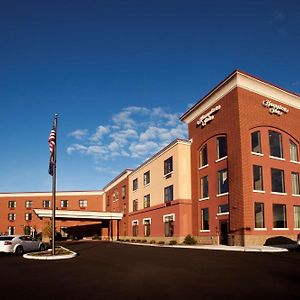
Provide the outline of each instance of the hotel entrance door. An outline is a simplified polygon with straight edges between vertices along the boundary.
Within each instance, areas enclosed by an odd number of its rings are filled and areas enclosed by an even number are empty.
[[[220,221],[220,244],[224,245],[228,245],[228,220],[222,220],[224,221]]]

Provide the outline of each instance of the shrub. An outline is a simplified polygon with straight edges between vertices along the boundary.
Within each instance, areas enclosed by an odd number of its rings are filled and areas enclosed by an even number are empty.
[[[157,242],[155,240],[151,240],[150,243],[151,244],[155,244]]]
[[[100,236],[96,234],[92,236],[92,240],[100,240]]]
[[[147,243],[147,241],[148,240],[144,239],[140,242],[145,243]]]
[[[176,245],[177,244],[177,240],[171,240],[169,243],[169,245]]]
[[[130,242],[130,239],[126,239],[125,242]]]
[[[159,241],[158,244],[163,245],[166,243],[163,241]]]
[[[184,242],[184,244],[192,245],[197,243],[197,241],[189,234],[185,237]]]
[[[139,243],[142,241],[139,239],[137,239],[136,242]]]
[[[135,242],[136,240],[135,239],[131,239],[131,242]]]

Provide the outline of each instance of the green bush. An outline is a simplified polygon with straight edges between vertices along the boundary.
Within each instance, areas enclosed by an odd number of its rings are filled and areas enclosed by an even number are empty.
[[[166,243],[163,241],[159,241],[158,244],[163,245]]]
[[[169,245],[176,245],[177,244],[177,240],[171,240],[169,243]]]
[[[192,245],[197,243],[197,241],[189,234],[185,237],[184,242],[184,244]]]
[[[151,244],[156,244],[156,241],[155,240],[151,240],[150,243]]]
[[[130,239],[126,239],[125,242],[130,242]]]
[[[147,243],[147,241],[148,240],[144,239],[140,242],[145,243]]]
[[[141,242],[141,239],[137,239],[136,242],[139,243]]]
[[[98,235],[96,234],[92,236],[92,240],[99,240],[102,238]]]
[[[136,240],[135,239],[131,239],[131,242],[135,242]]]

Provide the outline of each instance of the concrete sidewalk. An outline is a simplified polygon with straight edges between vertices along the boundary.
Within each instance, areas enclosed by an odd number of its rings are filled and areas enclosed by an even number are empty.
[[[171,248],[178,248],[200,250],[208,250],[229,251],[251,252],[287,252],[291,249],[294,249],[298,247],[297,244],[276,245],[272,246],[244,246],[246,247],[238,246],[214,245],[174,245],[152,244],[143,243],[123,242],[117,242],[120,243],[133,245],[144,246],[160,247]]]

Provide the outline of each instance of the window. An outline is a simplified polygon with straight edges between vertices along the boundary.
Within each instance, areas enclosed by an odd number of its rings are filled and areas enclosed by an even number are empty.
[[[138,188],[138,180],[136,177],[133,181],[133,191],[137,190]]]
[[[219,159],[223,158],[227,156],[227,141],[226,136],[219,136],[221,137],[217,137],[217,158]]]
[[[284,177],[284,171],[279,169],[273,169],[272,167],[271,172],[272,188],[272,192],[283,193],[285,192]]]
[[[16,214],[13,213],[9,213],[8,216],[8,220],[11,221],[15,221],[16,219]]]
[[[126,185],[122,186],[122,198],[124,199],[126,196]]]
[[[61,200],[61,207],[63,208],[67,208],[68,206],[68,200]]]
[[[255,203],[255,209],[254,207],[255,215],[255,228],[264,228],[264,203]]]
[[[16,201],[9,201],[8,203],[8,207],[11,208],[16,208]]]
[[[269,130],[269,139],[270,151],[270,155],[275,157],[282,158],[283,158],[282,143],[282,137],[280,133],[278,132]]]
[[[204,166],[208,165],[208,158],[207,149],[207,145],[205,144],[200,151],[200,167],[204,167]]]
[[[133,236],[136,237],[138,236],[138,221],[134,221],[132,222]]]
[[[295,228],[299,229],[300,227],[300,206],[294,206],[294,228]]]
[[[15,233],[15,227],[13,226],[9,226],[8,229],[8,235],[14,235]]]
[[[149,237],[150,235],[150,230],[151,220],[149,219],[145,219],[143,220],[144,226],[144,235],[145,237]]]
[[[273,204],[273,228],[285,228],[287,227],[286,214],[286,206],[281,204]]]
[[[201,209],[201,230],[209,230],[209,210],[208,208],[205,208]]]
[[[164,162],[164,175],[166,175],[172,172],[173,170],[173,158],[172,156],[170,157],[166,160]]]
[[[292,141],[290,139],[289,143],[290,141],[290,161],[294,161],[297,162],[299,161],[298,156],[298,148],[296,144]]]
[[[173,200],[173,185],[169,186],[164,189],[164,201],[165,203],[169,202]]]
[[[133,211],[137,211],[138,209],[138,200],[136,199],[134,200],[133,201]]]
[[[106,206],[109,207],[110,203],[110,199],[109,195],[107,195],[106,202]]]
[[[172,237],[174,234],[174,215],[167,215],[169,216],[164,216],[165,233],[165,237]]]
[[[207,198],[208,196],[208,176],[207,176],[200,178],[200,197],[203,198]]]
[[[118,188],[115,188],[113,194],[113,201],[117,201],[119,198]]]
[[[294,172],[291,173],[292,181],[291,179],[292,183],[292,194],[295,195],[299,195],[300,193],[299,175],[299,173],[295,172]]]
[[[221,204],[223,205],[219,205],[218,208],[218,214],[223,214],[227,213],[225,214],[229,213],[229,208],[228,204]]]
[[[87,207],[88,201],[86,200],[79,200],[79,206],[80,208],[84,208]]]
[[[260,153],[260,154],[262,153],[261,142],[261,136],[260,131],[256,131],[256,132],[251,133],[251,151],[254,153]]]
[[[50,200],[43,200],[43,208],[50,208]]]
[[[32,213],[26,213],[25,216],[25,220],[27,221],[31,221],[32,219]]]
[[[32,201],[28,200],[25,202],[25,207],[28,208],[32,208]]]
[[[227,173],[227,169],[223,169],[223,170],[218,171],[218,194],[223,194],[228,192],[228,184]]]
[[[143,177],[144,183],[144,185],[146,185],[150,183],[150,171],[146,171],[148,172],[144,173]]]
[[[146,208],[150,207],[150,194],[146,195],[144,197],[144,208]]]
[[[262,166],[254,165],[253,166],[253,189],[257,191],[263,191],[263,177]]]

